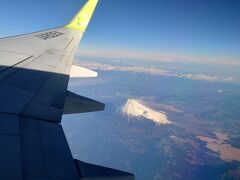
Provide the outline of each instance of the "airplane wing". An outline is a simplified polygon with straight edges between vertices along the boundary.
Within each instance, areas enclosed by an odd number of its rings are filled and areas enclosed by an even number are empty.
[[[115,179],[134,179],[133,175],[128,173],[82,162],[74,159],[71,153],[61,125],[61,119],[63,113],[69,114],[83,112],[87,112],[104,109],[104,104],[83,97],[67,91],[68,82],[72,67],[73,57],[83,34],[88,24],[97,4],[97,0],[88,0],[79,12],[67,26],[29,34],[0,39],[0,148],[0,179],[6,180],[17,179],[41,180],[54,179],[93,179],[98,178]],[[75,67],[74,68],[75,75],[80,73],[75,73],[80,69]],[[92,76],[97,75],[92,72]]]

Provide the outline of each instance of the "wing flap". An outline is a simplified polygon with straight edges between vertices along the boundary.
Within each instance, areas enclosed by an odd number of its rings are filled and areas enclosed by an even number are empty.
[[[98,73],[89,69],[81,67],[76,65],[72,65],[70,74],[70,78],[84,78],[97,77],[98,75]]]
[[[0,145],[1,149],[0,158],[0,175],[1,179],[22,179],[22,166],[20,136],[20,129],[19,120],[18,116],[10,114],[4,114],[0,113]]]
[[[82,113],[89,112],[101,111],[105,109],[105,104],[102,103],[85,97],[78,95],[69,91],[68,90],[65,101],[64,109],[63,113],[66,114]]]
[[[79,175],[69,148],[62,128],[60,124],[52,123],[29,118],[21,118],[21,134],[23,166],[24,175],[24,179],[72,179],[79,179]]]
[[[118,170],[101,166],[91,164],[76,160],[75,161],[76,163],[80,173],[81,178],[87,180],[97,179],[112,180],[134,180],[134,176],[133,174]]]
[[[79,175],[77,169],[62,128],[60,124],[52,123],[44,121],[39,121],[38,119],[24,118],[16,116],[16,115],[0,113],[0,145],[1,149],[0,160],[0,175],[1,179],[72,179],[79,179]]]

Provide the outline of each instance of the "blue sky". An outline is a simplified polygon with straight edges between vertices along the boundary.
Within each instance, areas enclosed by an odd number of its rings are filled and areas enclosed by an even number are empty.
[[[93,18],[81,43],[82,49],[112,51],[132,51],[141,53],[156,54],[165,54],[194,57],[204,57],[216,60],[221,59],[240,62],[240,0],[139,0],[100,0],[99,4]],[[84,0],[20,0],[0,0],[0,21],[1,25],[0,32],[0,37],[41,30],[66,24],[78,10],[80,6],[84,4]]]

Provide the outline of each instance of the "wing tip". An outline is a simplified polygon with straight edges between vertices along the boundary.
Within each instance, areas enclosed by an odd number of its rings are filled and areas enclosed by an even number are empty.
[[[98,2],[98,0],[88,0],[86,3],[76,15],[69,24],[64,27],[71,29],[78,30],[85,32],[86,29],[88,25],[94,11]]]

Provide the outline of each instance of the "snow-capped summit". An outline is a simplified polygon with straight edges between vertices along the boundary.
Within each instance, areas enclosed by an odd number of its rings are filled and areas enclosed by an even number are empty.
[[[147,119],[151,120],[156,123],[159,124],[168,124],[172,123],[167,119],[167,116],[165,112],[158,112],[152,109],[151,108],[144,105],[144,102],[131,98],[129,99],[128,99],[126,103],[122,108],[122,114],[127,116],[129,117],[133,116],[134,117],[143,117]]]

